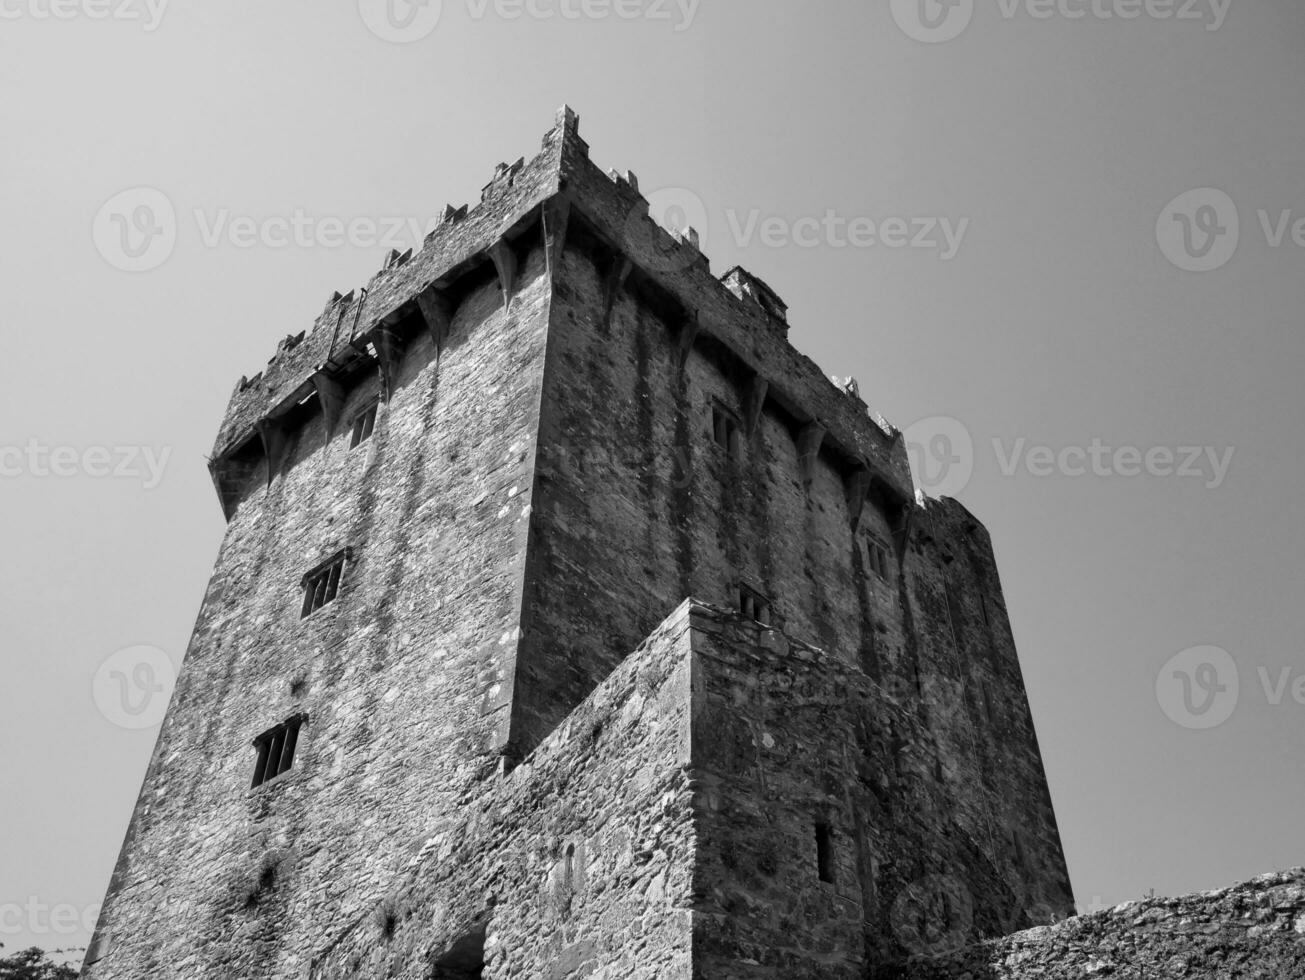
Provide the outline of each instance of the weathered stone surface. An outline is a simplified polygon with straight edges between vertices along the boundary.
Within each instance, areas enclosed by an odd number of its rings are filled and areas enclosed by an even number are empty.
[[[391,257],[365,290],[333,300],[310,333],[284,341],[267,370],[235,391],[215,445],[212,472],[229,526],[84,971],[94,980],[162,976],[233,978],[484,977],[849,978],[933,949],[937,936],[996,937],[1070,909],[1072,897],[988,533],[959,503],[915,500],[901,434],[787,343],[783,301],[741,269],[718,281],[692,237],[656,228],[634,181],[594,166],[573,114],[564,110],[535,159],[499,167],[476,209],[452,210],[416,255]],[[304,715],[293,769],[251,791],[255,737],[286,718]],[[301,619],[302,575],[344,549],[350,557],[336,601]],[[373,437],[351,449],[354,416],[377,403]],[[717,445],[713,411],[730,419],[737,436]],[[745,588],[767,625],[739,615]],[[930,903],[941,882],[965,903]]]
[[[1234,888],[1192,896],[1141,901],[1035,929],[946,955],[888,968],[874,975],[885,980],[1079,980],[1098,977],[1117,980],[1290,980],[1305,977],[1305,869],[1268,875]]]
[[[294,432],[288,465],[269,482],[262,458],[244,480],[100,921],[105,955],[87,973],[99,977],[296,977],[340,924],[375,906],[442,817],[457,811],[497,769],[511,701],[549,293],[540,248],[524,263],[512,309],[505,313],[496,280],[467,288],[441,356],[428,336],[416,335],[405,353],[392,400],[380,406],[374,436],[352,451],[347,423],[327,442],[322,415],[310,415]],[[299,711],[308,714],[291,771],[252,791],[253,737]],[[345,546],[353,549],[337,601],[301,620],[302,574]],[[349,388],[344,419],[378,396],[379,377],[369,371]],[[266,888],[256,884],[269,866],[275,871]]]
[[[478,925],[485,922],[484,977],[585,977],[638,980],[690,977],[692,882],[695,829],[690,765],[692,656],[687,605],[655,632],[523,764],[431,830],[424,849],[373,913],[353,924],[314,960],[311,979],[429,977],[432,966]],[[395,916],[393,929],[384,929],[385,915]]]

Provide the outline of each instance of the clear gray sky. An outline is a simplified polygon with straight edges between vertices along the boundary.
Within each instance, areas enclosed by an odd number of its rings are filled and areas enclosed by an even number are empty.
[[[636,171],[647,195],[695,217],[718,272],[740,262],[770,282],[791,305],[792,340],[833,373],[856,375],[871,406],[916,436],[926,480],[953,490],[991,528],[1079,903],[1206,889],[1304,862],[1298,815],[1305,811],[1305,711],[1291,685],[1305,670],[1301,368],[1305,337],[1305,185],[1304,7],[1296,0],[981,1],[952,8],[895,1],[663,0],[445,0],[441,9],[352,0],[165,4],[126,0],[0,0],[0,260],[5,348],[0,360],[0,437],[4,683],[0,685],[0,942],[54,947],[86,942],[77,920],[104,891],[155,734],[147,694],[182,655],[224,527],[204,462],[233,384],[260,370],[282,336],[308,328],[330,294],[366,282],[391,242],[356,225],[341,244],[328,219],[431,217],[446,203],[474,202],[496,163],[535,153],[558,105],[572,103],[600,164]],[[1212,453],[1184,467],[1187,446]],[[299,213],[299,241],[280,232]]]

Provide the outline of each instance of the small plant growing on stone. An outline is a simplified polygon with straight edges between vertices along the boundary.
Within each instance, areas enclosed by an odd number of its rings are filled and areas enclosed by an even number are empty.
[[[394,936],[401,917],[397,901],[392,897],[387,897],[380,902],[374,913],[374,921],[381,938],[386,941],[391,940]]]
[[[286,854],[279,850],[270,850],[264,854],[258,863],[248,874],[239,888],[243,906],[247,911],[256,908],[275,888],[280,869],[286,860]]]

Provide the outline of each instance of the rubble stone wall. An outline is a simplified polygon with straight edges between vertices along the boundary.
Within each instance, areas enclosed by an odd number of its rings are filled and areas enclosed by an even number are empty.
[[[874,974],[876,980],[1080,980],[1099,977],[1114,980],[1294,980],[1305,976],[1305,870],[1267,875],[1234,888],[1178,898],[1150,899],[1075,918],[939,956],[922,958]]]
[[[1030,875],[996,836],[981,833],[1006,806],[997,784],[984,784],[972,753],[949,758],[946,784],[937,775],[940,735],[912,703],[899,702],[890,690],[841,658],[725,610],[696,605],[694,643],[702,682],[696,690],[694,767],[701,788],[697,888],[700,897],[694,959],[710,978],[860,978],[866,969],[937,951],[939,941],[966,941],[1007,934],[1069,907],[1067,887],[1056,874]],[[1035,777],[1025,760],[1024,779]]]
[[[688,604],[671,616],[520,765],[448,818],[432,825],[424,851],[371,913],[360,919],[314,961],[311,980],[426,978],[462,938],[482,930],[485,980],[579,980],[689,980],[691,975],[693,857],[695,838],[690,749],[693,667]]]

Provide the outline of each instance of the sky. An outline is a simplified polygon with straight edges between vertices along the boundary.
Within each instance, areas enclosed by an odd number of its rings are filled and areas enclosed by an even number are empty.
[[[742,263],[789,302],[792,341],[832,373],[855,376],[869,405],[906,431],[923,489],[960,498],[991,530],[1077,900],[1084,910],[1140,897],[1210,889],[1303,863],[1297,815],[1305,811],[1305,642],[1302,633],[1305,456],[1293,448],[1302,430],[1305,266],[1304,7],[1296,0],[816,0],[427,0],[190,4],[137,0],[0,0],[0,261],[5,349],[0,359],[0,650],[0,941],[10,948],[86,944],[225,526],[204,462],[233,386],[259,371],[283,336],[308,328],[331,294],[366,283],[391,247],[408,248],[445,204],[474,203],[497,163],[534,154],[559,105],[572,104],[599,164],[635,172],[656,213],[692,219],[717,272]]]

